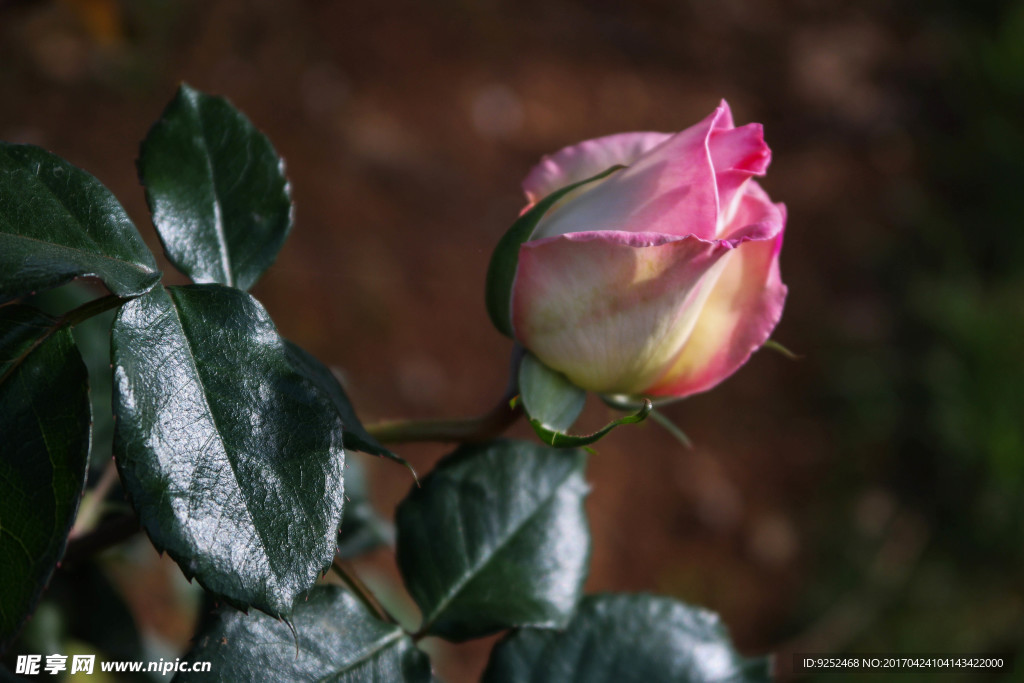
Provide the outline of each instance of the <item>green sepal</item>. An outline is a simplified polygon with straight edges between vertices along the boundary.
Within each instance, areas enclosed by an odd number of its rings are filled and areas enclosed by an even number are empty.
[[[571,427],[583,410],[586,399],[586,391],[573,384],[562,374],[546,366],[532,354],[526,352],[519,367],[518,376],[521,403],[525,412],[531,421],[536,421],[545,429],[555,432],[563,433]]]
[[[556,191],[538,202],[515,221],[499,242],[492,256],[487,273],[485,295],[488,312],[492,322],[501,333],[511,338],[514,336],[511,318],[511,293],[518,265],[520,246],[531,238],[542,217],[561,199],[574,190],[587,184],[603,179],[625,166],[616,165],[599,174]]]
[[[636,413],[619,418],[609,423],[599,430],[587,435],[572,435],[547,428],[538,420],[528,416],[529,421],[538,437],[548,445],[559,448],[583,447],[594,443],[602,438],[619,425],[639,423],[648,417],[653,408],[653,404],[650,399],[643,398],[641,407]]]
[[[801,360],[802,356],[794,352],[785,346],[773,339],[768,339],[761,347],[772,350],[782,355],[788,359],[794,361]]]

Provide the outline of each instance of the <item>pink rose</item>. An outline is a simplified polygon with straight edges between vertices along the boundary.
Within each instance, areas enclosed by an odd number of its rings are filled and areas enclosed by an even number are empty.
[[[586,141],[543,158],[522,184],[530,202],[523,214],[549,194],[619,165],[626,167],[570,192],[546,212],[520,248],[510,295],[511,328],[516,339],[546,365],[566,375],[577,386],[597,393],[657,397],[681,397],[710,389],[737,370],[766,341],[781,316],[786,293],[778,268],[786,215],[783,204],[775,204],[751,177],[764,174],[771,158],[759,123],[736,128],[725,101],[705,120],[677,134],[627,133]]]

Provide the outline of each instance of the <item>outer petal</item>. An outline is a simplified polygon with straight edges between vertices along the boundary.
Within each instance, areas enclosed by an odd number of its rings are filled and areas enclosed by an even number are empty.
[[[750,183],[741,200],[733,225],[749,224],[745,228],[732,228],[735,235],[751,234],[750,222],[757,222],[766,233],[764,238],[738,242],[735,251],[724,261],[724,268],[696,321],[688,340],[662,377],[641,392],[653,396],[685,396],[710,389],[737,370],[768,338],[781,316],[787,290],[781,279],[779,269],[779,254],[782,244],[786,209],[781,205],[774,205],[756,183]]]
[[[670,138],[672,134],[652,132],[640,132],[613,135],[592,139],[563,149],[551,155],[545,156],[528,174],[522,185],[524,191],[530,203],[535,203],[549,194],[568,185],[593,177],[613,166],[619,165],[628,166],[641,156]]]
[[[719,197],[720,212],[719,217],[719,231],[733,222],[746,183],[754,175],[764,175],[771,160],[771,151],[764,142],[762,125],[757,123],[730,130],[715,129],[709,137],[708,144],[714,169]]]
[[[531,204],[563,186],[592,177],[616,164],[630,167],[608,179],[583,187],[562,200],[539,224],[535,235],[537,239],[576,232],[616,230],[635,232],[658,232],[681,236],[691,234],[704,239],[714,239],[733,219],[743,187],[752,176],[763,175],[772,158],[759,123],[735,128],[728,104],[723,100],[718,108],[703,121],[673,136],[659,133],[629,133],[590,140],[562,150],[544,160],[531,171],[523,185]]]
[[[523,244],[513,293],[513,323],[517,339],[549,366],[566,374],[579,387],[601,393],[642,393],[680,353],[721,270],[722,258],[736,246],[731,242],[681,238],[649,233],[600,232],[565,235]],[[736,237],[739,241],[761,237],[761,226],[755,226],[750,234]]]
[[[578,195],[559,204],[542,219],[535,232],[536,239],[579,232],[605,231],[652,232],[678,236],[692,235],[704,239],[714,239],[718,225],[718,198],[714,171],[707,143],[711,132],[726,114],[726,108],[722,105],[702,122],[669,138],[634,161],[632,165],[599,184],[591,185]]]

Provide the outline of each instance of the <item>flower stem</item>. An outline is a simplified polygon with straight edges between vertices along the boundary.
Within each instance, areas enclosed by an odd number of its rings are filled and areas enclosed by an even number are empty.
[[[487,413],[476,417],[459,419],[423,420],[391,420],[369,425],[365,429],[381,443],[433,442],[475,442],[488,440],[501,434],[523,413],[520,407],[512,408],[508,405],[513,396],[503,397],[498,404]]]
[[[505,393],[489,411],[479,416],[453,419],[389,420],[367,425],[366,430],[381,443],[434,442],[452,442],[469,443],[489,440],[499,435],[509,428],[523,413],[521,405],[512,406],[511,401],[518,393],[518,370],[524,353],[517,344],[512,355],[509,380]]]

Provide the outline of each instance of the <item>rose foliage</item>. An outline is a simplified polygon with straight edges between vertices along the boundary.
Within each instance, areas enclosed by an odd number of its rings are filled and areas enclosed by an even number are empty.
[[[131,622],[92,559],[96,551],[128,539],[138,528],[204,590],[215,610],[201,618],[192,649],[175,671],[182,680],[273,680],[436,681],[423,638],[461,642],[503,632],[484,674],[485,681],[760,681],[769,679],[770,659],[739,656],[716,615],[672,599],[647,595],[584,595],[592,548],[586,512],[588,451],[582,449],[618,425],[645,419],[658,401],[710,389],[737,370],[766,340],[779,319],[786,293],[778,268],[786,213],[752,178],[764,174],[771,157],[758,124],[736,127],[724,101],[707,119],[677,134],[633,133],[590,140],[545,157],[523,182],[528,204],[495,250],[486,284],[488,309],[498,329],[515,339],[510,391],[486,417],[433,425],[400,421],[364,427],[334,372],[278,332],[270,314],[248,291],[272,263],[292,228],[292,202],[282,163],[268,139],[228,102],[183,85],[142,144],[138,169],[164,255],[194,284],[165,287],[156,260],[118,200],[91,174],[38,147],[0,142],[0,653],[8,651],[5,679],[31,673],[23,655],[45,655],[37,631],[45,603],[80,624],[76,606],[102,598],[105,612]],[[411,484],[391,523],[375,511],[365,489],[365,469],[382,459],[404,462],[387,444],[418,440],[463,442],[429,474]],[[396,615],[388,599],[370,594],[346,561],[381,545],[392,545],[404,584],[421,616]],[[593,435],[569,435],[589,391],[627,412]],[[137,635],[104,641],[99,627],[58,642],[69,651],[85,639],[103,656],[143,659]],[[496,438],[523,410],[544,443]],[[98,280],[110,293],[99,297],[71,280]],[[190,671],[190,662],[211,662],[210,672]]]

